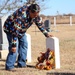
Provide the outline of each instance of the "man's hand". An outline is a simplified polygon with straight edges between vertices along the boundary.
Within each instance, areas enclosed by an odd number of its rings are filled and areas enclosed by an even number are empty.
[[[53,37],[53,35],[49,35],[48,33],[47,38],[52,37]]]
[[[49,37],[53,37],[53,35],[49,35]]]
[[[12,47],[11,51],[14,53],[16,52],[16,47]]]

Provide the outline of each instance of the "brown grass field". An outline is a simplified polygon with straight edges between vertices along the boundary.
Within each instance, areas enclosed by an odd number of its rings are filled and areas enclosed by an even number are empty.
[[[66,24],[62,25],[57,25],[55,28],[52,24],[51,29],[53,31],[48,33],[51,34],[56,37],[59,38],[60,55],[60,64],[61,68],[59,69],[45,70],[41,70],[34,68],[35,64],[36,66],[37,58],[40,54],[40,52],[45,52],[46,50],[46,37],[36,28],[38,27],[33,26],[28,29],[27,34],[28,32],[31,36],[31,40],[32,54],[32,62],[30,63],[26,63],[32,67],[22,68],[15,68],[16,71],[15,72],[11,72],[7,71],[3,68],[5,68],[5,61],[0,60],[0,75],[47,75],[47,72],[51,73],[56,72],[63,72],[67,73],[65,72],[71,73],[75,73],[75,25],[71,26],[69,25],[65,25]]]

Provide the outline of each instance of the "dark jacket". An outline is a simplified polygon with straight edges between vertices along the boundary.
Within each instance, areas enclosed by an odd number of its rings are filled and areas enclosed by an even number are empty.
[[[16,40],[17,36],[19,38],[21,38],[27,30],[33,23],[34,22],[43,34],[46,36],[48,35],[48,33],[43,27],[43,22],[41,20],[40,16],[36,17],[37,18],[32,18],[32,20],[29,16],[29,12],[27,8],[29,7],[24,6],[15,11],[12,15],[8,16],[8,17],[5,22],[4,25],[3,30],[4,28],[4,31],[7,35],[9,33],[13,35],[13,40],[12,38],[13,42],[12,40],[12,46],[15,47],[16,45]]]

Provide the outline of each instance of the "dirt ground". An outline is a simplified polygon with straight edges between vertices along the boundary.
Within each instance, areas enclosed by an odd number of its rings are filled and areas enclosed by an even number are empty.
[[[0,75],[51,75],[47,73],[51,73],[57,72],[62,73],[60,72],[64,73],[62,72],[69,73],[75,73],[75,25],[71,26],[69,25],[65,25],[65,24],[63,25],[57,25],[55,28],[52,24],[51,28],[51,32],[48,33],[51,34],[56,37],[59,38],[60,55],[60,67],[61,65],[60,69],[45,70],[40,70],[35,68],[36,62],[37,62],[37,58],[40,54],[40,52],[45,52],[46,50],[46,39],[44,35],[36,28],[38,27],[33,26],[28,29],[27,34],[28,32],[31,36],[31,48],[32,52],[31,50],[32,57],[32,61],[33,62],[29,63],[26,64],[30,66],[26,68],[16,68],[15,66],[15,70],[17,71],[13,72],[10,72],[5,70],[5,61],[1,60],[0,61]]]

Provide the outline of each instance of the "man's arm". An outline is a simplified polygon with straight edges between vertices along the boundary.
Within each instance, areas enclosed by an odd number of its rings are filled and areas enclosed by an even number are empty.
[[[53,35],[49,35],[49,33],[44,29],[42,19],[40,17],[36,17],[38,18],[35,18],[35,23],[41,32],[47,37],[51,37]]]

